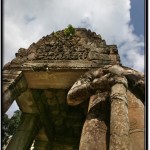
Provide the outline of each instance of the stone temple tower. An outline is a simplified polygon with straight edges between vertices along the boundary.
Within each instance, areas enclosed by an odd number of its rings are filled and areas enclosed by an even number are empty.
[[[3,115],[9,108],[15,99],[22,113],[21,122],[16,132],[7,146],[7,150],[29,150],[34,140],[34,150],[109,150],[144,150],[144,75],[130,68],[122,66],[116,45],[107,45],[100,35],[83,28],[75,28],[75,33],[66,33],[67,29],[56,32],[41,38],[38,42],[31,44],[28,49],[20,48],[16,54],[16,58],[4,66],[2,72],[3,86],[2,109]]]

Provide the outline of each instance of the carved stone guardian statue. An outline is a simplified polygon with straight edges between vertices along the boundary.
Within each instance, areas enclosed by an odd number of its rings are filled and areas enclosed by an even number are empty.
[[[143,118],[144,116],[143,103],[134,95],[137,95],[143,98],[144,101],[144,75],[132,69],[123,66],[115,65],[112,66],[107,66],[98,69],[92,70],[86,73],[77,80],[68,93],[67,101],[69,105],[73,106],[78,105],[89,98],[89,106],[87,114],[86,120],[83,127],[82,132],[80,143],[80,150],[103,150],[107,149],[114,150],[130,150],[134,149],[143,150],[144,148],[144,118],[141,122],[139,116]],[[137,114],[135,117],[132,113],[137,112]],[[138,93],[134,92],[138,90]]]

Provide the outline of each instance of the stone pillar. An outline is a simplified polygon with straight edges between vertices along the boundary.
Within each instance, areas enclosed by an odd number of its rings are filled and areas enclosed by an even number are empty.
[[[82,134],[81,136],[79,150],[106,150],[109,144],[108,137],[107,132],[108,134],[108,130],[109,110],[106,110],[109,108],[107,98],[107,92],[102,92],[104,93],[97,93],[97,94],[90,97],[89,106],[87,117],[82,130]]]
[[[127,82],[126,78],[117,76],[119,77],[115,77],[115,85],[112,86],[111,91],[111,96],[110,94],[111,101],[111,105],[110,122],[110,150],[127,150],[131,149],[130,145],[129,136],[129,125],[128,110],[127,93]]]
[[[22,116],[20,124],[16,132],[13,136],[11,140],[6,149],[7,150],[25,150],[30,149],[30,148],[35,137],[36,136],[41,124],[40,125],[39,116],[36,114],[22,114]]]
[[[36,106],[39,112],[39,117],[45,129],[46,134],[49,140],[52,142],[54,138],[54,128],[50,117],[48,111],[48,104],[44,97],[44,92],[41,90],[32,89],[32,93],[34,100],[36,104]]]
[[[25,78],[22,73],[22,71],[5,70],[3,72],[3,86],[2,103],[3,108],[2,110],[2,114],[5,114],[9,108],[12,104],[15,99],[17,99],[18,96],[27,89],[27,83]]]

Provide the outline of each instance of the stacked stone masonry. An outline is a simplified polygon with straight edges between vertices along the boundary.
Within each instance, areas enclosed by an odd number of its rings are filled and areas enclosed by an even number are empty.
[[[64,30],[58,31],[44,37],[35,43],[31,44],[28,49],[20,48],[16,54],[14,59],[3,67],[3,98],[2,102],[3,106],[3,112],[5,114],[15,99],[22,113],[22,119],[17,131],[13,136],[6,150],[24,150],[29,149],[32,145],[32,149],[37,150],[97,150],[116,149],[121,150],[125,149],[132,150],[144,150],[144,102],[145,98],[144,79],[144,75],[130,68],[121,65],[120,59],[116,45],[107,45],[104,39],[102,39],[100,35],[83,28],[76,28],[74,35],[66,36]],[[113,76],[116,76],[127,81],[125,86],[119,81],[115,84],[111,84],[117,78]],[[113,98],[113,93],[117,97]],[[120,91],[124,91],[122,95]],[[125,131],[123,135],[121,133]],[[111,137],[117,137],[116,139]]]
[[[10,62],[6,64],[4,68],[9,68],[11,67],[25,69],[25,66],[21,66],[26,63],[24,62],[29,63],[45,63],[43,62],[48,63],[55,61],[56,65],[58,61],[67,61],[68,59],[68,62],[73,60],[73,61],[77,62],[82,60],[81,65],[85,61],[90,63],[91,62],[98,64],[99,66],[109,64],[118,64],[120,63],[120,59],[118,53],[116,45],[107,45],[105,41],[106,40],[101,39],[101,37],[94,32],[89,31],[91,30],[81,29],[76,29],[76,31],[74,35],[65,37],[67,36],[64,35],[64,31],[59,31],[46,36],[41,39],[36,43],[31,44],[28,49],[20,48],[16,54],[15,53],[16,57]]]

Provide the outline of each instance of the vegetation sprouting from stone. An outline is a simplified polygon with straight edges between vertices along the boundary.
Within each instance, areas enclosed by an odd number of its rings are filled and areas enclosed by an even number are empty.
[[[56,38],[60,38],[58,37],[60,36],[58,32],[55,32],[54,35]]]
[[[74,35],[75,33],[75,28],[73,26],[69,24],[67,28],[64,30],[64,34],[67,36]]]

